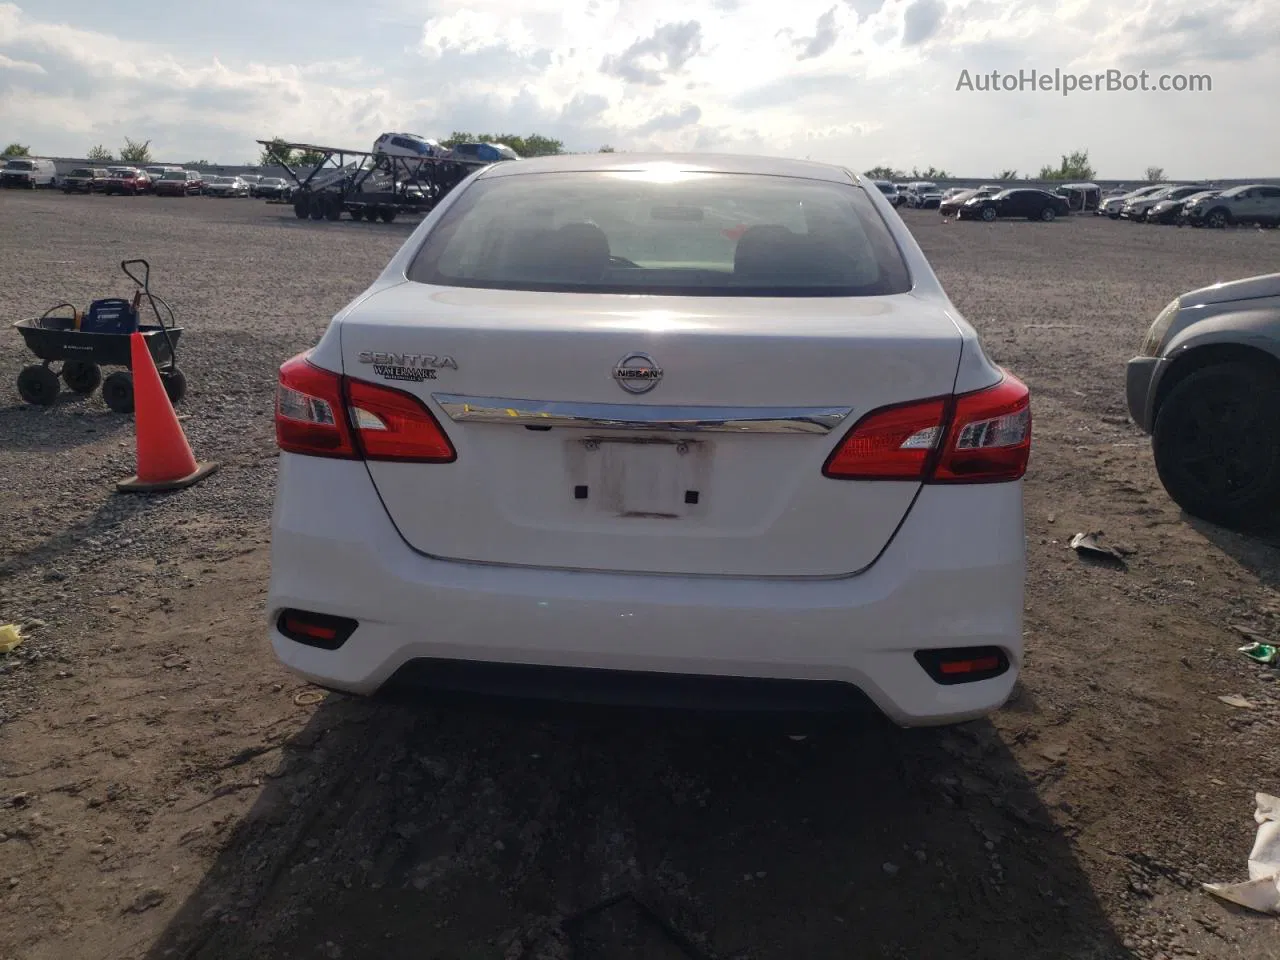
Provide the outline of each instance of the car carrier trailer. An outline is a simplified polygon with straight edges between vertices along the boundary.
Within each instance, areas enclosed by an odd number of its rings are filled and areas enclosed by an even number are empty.
[[[339,221],[344,211],[356,220],[392,222],[400,213],[426,213],[457,184],[489,162],[437,157],[405,157],[311,144],[259,140],[274,161],[284,169],[294,184],[289,196],[298,219]],[[288,154],[296,150],[320,155],[322,160],[308,171],[288,162]]]

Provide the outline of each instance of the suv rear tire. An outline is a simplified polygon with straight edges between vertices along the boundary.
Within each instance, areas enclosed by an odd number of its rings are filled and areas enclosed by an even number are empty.
[[[1175,384],[1159,407],[1152,434],[1153,452],[1158,476],[1171,498],[1189,514],[1229,527],[1250,527],[1272,519],[1280,505],[1280,376],[1258,364],[1246,361],[1226,361],[1196,370]]]

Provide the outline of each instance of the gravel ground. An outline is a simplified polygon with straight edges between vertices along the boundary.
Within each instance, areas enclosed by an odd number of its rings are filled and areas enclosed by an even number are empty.
[[[11,382],[27,357],[16,335],[0,340],[0,524],[0,622],[30,622],[30,640],[0,663],[0,958],[245,958],[826,957],[943,958],[1280,957],[1275,922],[1231,910],[1200,892],[1199,881],[1242,879],[1254,830],[1252,791],[1280,792],[1277,674],[1236,654],[1241,626],[1274,637],[1280,613],[1277,546],[1184,518],[1158,487],[1145,439],[1123,418],[1122,367],[1158,309],[1181,290],[1276,268],[1280,232],[1175,230],[1080,217],[1052,224],[944,224],[934,211],[904,213],[958,306],[981,329],[991,352],[1033,387],[1037,442],[1026,493],[1031,563],[1025,679],[1011,704],[992,719],[942,731],[900,731],[875,720],[792,728],[595,710],[397,703],[324,694],[287,675],[272,659],[261,625],[274,464],[270,415],[275,367],[317,338],[331,315],[374,277],[413,225],[297,222],[288,209],[247,201],[0,195],[1,313],[16,320],[53,304],[127,292],[117,261],[143,255],[186,329],[181,358],[191,389],[179,412],[198,457],[220,460],[220,472],[184,493],[135,499],[114,495],[113,482],[133,472],[131,421],[109,412],[95,394],[40,411],[20,403]],[[1065,544],[1082,530],[1101,530],[1131,553],[1123,571],[1084,565]],[[1247,710],[1220,703],[1226,693],[1248,697]]]

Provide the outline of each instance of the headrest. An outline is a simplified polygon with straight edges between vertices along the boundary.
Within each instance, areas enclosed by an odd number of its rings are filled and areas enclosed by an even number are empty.
[[[611,256],[607,236],[597,225],[584,222],[570,222],[545,236],[546,252],[545,262],[549,275],[549,281],[584,282],[599,280],[608,268]]]

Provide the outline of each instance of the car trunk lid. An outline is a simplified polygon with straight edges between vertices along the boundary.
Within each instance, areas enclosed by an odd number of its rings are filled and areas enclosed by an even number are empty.
[[[345,374],[412,392],[432,409],[458,451],[450,464],[367,463],[377,491],[404,539],[419,552],[453,560],[584,570],[747,576],[830,576],[857,572],[873,562],[904,518],[920,486],[915,482],[849,482],[822,477],[823,463],[851,425],[873,408],[952,392],[963,339],[939,302],[910,294],[873,298],[647,298],[445,288],[404,282],[373,295],[342,320],[341,342]]]

